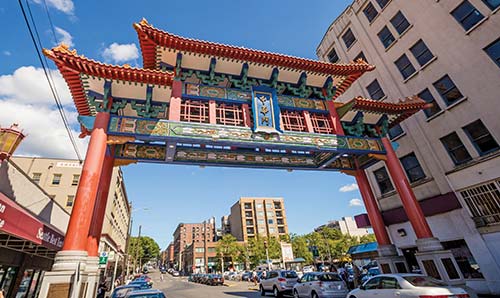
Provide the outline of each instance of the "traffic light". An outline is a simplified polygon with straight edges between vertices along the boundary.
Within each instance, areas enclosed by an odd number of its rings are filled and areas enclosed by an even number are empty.
[[[312,253],[313,257],[319,257],[319,251],[317,247],[318,246],[309,246],[309,251]]]

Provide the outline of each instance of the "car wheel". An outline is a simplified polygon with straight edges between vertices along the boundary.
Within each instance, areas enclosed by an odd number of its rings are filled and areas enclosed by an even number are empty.
[[[266,293],[262,285],[260,287],[260,292],[261,296],[265,296],[266,294]]]
[[[294,298],[300,298],[300,297],[297,291],[295,289],[293,293]]]
[[[274,297],[282,297],[282,295],[277,288],[278,287],[274,287],[273,290]]]
[[[314,292],[311,293],[311,298],[318,298],[318,295]]]
[[[356,298],[356,297],[351,295],[349,298]]]

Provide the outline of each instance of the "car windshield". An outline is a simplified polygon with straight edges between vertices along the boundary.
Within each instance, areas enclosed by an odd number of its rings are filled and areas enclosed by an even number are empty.
[[[116,289],[113,295],[111,296],[114,298],[118,298],[125,297],[125,295],[129,292],[133,290],[135,290],[138,288],[123,288],[119,289]]]
[[[404,276],[402,277],[414,286],[419,287],[430,287],[445,286],[445,284],[435,279],[428,276]]]
[[[298,278],[298,276],[296,272],[294,271],[282,271],[281,274],[282,277],[287,278]]]
[[[332,281],[342,281],[342,280],[338,274],[330,273],[326,273],[318,276],[318,279],[321,281],[327,282]]]
[[[368,270],[369,274],[374,275],[379,275],[380,273],[380,272],[379,268],[371,268]]]

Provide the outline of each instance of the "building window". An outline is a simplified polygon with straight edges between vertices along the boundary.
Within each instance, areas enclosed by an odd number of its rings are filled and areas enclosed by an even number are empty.
[[[33,173],[32,175],[32,179],[34,183],[39,184],[41,179],[41,175],[43,174],[40,173]]]
[[[333,128],[332,126],[330,117],[328,115],[322,114],[311,113],[310,116],[311,121],[313,130],[316,133],[333,134]]]
[[[343,34],[342,38],[345,44],[347,49],[349,49],[356,40],[356,39],[351,29],[350,28]]]
[[[380,85],[376,79],[366,87],[367,90],[370,95],[371,99],[378,100],[379,100],[386,96],[385,95]]]
[[[410,50],[414,56],[415,58],[421,66],[425,65],[428,62],[434,57],[432,53],[428,48],[425,43],[421,40],[419,40],[416,44],[411,47]]]
[[[285,130],[292,131],[306,131],[306,127],[303,114],[299,112],[293,111],[281,111],[281,116],[283,127]]]
[[[484,18],[484,16],[467,0],[465,0],[452,11],[451,13],[455,19],[459,22],[466,31],[471,28]]]
[[[181,103],[181,107],[180,120],[183,121],[190,122],[207,123],[209,122],[208,107],[208,102],[197,101],[191,100],[183,100]]]
[[[455,164],[458,165],[471,160],[471,157],[467,150],[458,136],[455,132],[454,132],[440,139],[448,153],[452,159]]]
[[[424,112],[427,117],[430,117],[441,111],[441,109],[430,92],[427,88],[426,89],[419,93],[418,96],[419,97],[428,103],[432,103],[432,107],[425,109],[424,108]]]
[[[481,227],[491,225],[500,224],[500,181],[495,181],[487,183],[481,185],[465,189],[460,191],[460,194],[463,198],[470,212],[477,227]]]
[[[234,126],[244,126],[243,111],[242,107],[239,105],[234,105],[222,103],[216,103],[216,120],[217,124],[227,125]]]
[[[378,36],[385,48],[388,48],[395,40],[394,36],[392,34],[386,25],[378,34]]]
[[[405,79],[411,76],[416,71],[414,67],[411,63],[406,54],[403,54],[399,59],[395,61],[395,64],[403,77],[403,79]]]
[[[410,24],[406,18],[402,13],[403,12],[399,11],[398,12],[390,21],[391,23],[399,34],[401,35],[410,25]]]
[[[359,60],[360,59],[361,59],[366,62],[368,62],[363,52],[361,51],[354,59],[355,62]]]
[[[335,48],[331,48],[333,49],[329,52],[328,57],[329,62],[334,63],[338,62],[339,60],[339,58],[335,50]]]
[[[397,137],[402,135],[404,132],[400,124],[397,124],[388,130],[388,134],[390,139],[393,139]]]
[[[275,228],[273,227],[269,227],[269,233],[271,234],[275,233]]]
[[[268,224],[274,224],[274,220],[272,219],[268,219]]]
[[[67,196],[66,207],[72,207],[74,203],[74,195],[69,195]]]
[[[244,208],[247,209],[252,209],[252,204],[250,203],[244,203]]]
[[[500,1],[498,0],[483,0],[483,1],[491,10],[495,10],[496,8],[500,7]]]
[[[381,8],[383,9],[387,4],[390,0],[376,0],[378,4],[380,7]]]
[[[366,7],[365,7],[363,11],[369,22],[373,22],[372,21],[378,14],[378,12],[371,2],[370,1]]]
[[[52,185],[59,185],[61,181],[62,174],[53,174]]]
[[[500,67],[500,38],[496,40],[496,41],[489,45],[484,49],[485,51],[497,65],[498,66]]]
[[[414,182],[422,179],[425,178],[425,174],[418,161],[414,153],[410,153],[400,159],[403,167],[404,168],[410,182]]]
[[[433,84],[433,85],[446,103],[448,105],[450,105],[454,103],[463,98],[463,96],[459,90],[455,85],[448,75],[445,75],[445,76]]]
[[[488,153],[499,149],[499,145],[482,122],[480,119],[469,124],[463,128],[474,145],[478,151],[481,156]]]
[[[72,183],[71,185],[73,186],[77,186],[79,182],[80,176],[79,174],[74,174],[73,177]]]
[[[459,239],[461,240],[457,240],[442,242],[443,248],[451,251],[456,261],[459,268],[463,275],[465,279],[478,278],[484,278],[476,261],[466,243],[463,239]]]
[[[389,192],[394,190],[394,188],[390,180],[389,176],[385,167],[383,167],[373,172],[375,176],[377,183],[382,194],[385,194]]]

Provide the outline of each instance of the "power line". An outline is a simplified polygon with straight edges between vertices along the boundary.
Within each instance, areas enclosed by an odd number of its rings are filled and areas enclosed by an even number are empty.
[[[74,150],[80,162],[82,161],[82,159],[75,140],[70,128],[68,121],[55,86],[54,81],[50,73],[46,67],[47,61],[45,55],[43,60],[40,49],[43,48],[33,17],[28,0],[26,2],[30,16],[36,35],[39,45],[37,43],[24,8],[21,0],[17,0],[21,9],[24,19],[30,34],[31,39],[36,51],[37,56],[40,62],[51,91],[53,97],[55,101],[60,115],[62,119],[69,138],[72,144]],[[55,36],[55,32],[52,28],[54,36]],[[44,58],[46,63],[44,65]]]

